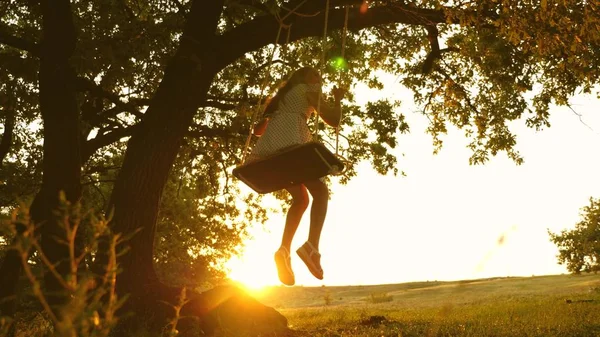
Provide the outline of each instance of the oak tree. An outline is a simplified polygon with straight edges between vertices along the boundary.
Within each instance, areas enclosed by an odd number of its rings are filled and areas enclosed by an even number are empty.
[[[451,125],[463,130],[472,150],[471,164],[483,163],[502,151],[519,164],[522,160],[509,125],[516,120],[538,130],[547,127],[551,104],[568,105],[573,94],[594,92],[599,81],[600,57],[599,4],[587,1],[538,2],[518,1],[454,1],[272,0],[156,1],[145,3],[126,0],[88,1],[84,0],[36,1],[13,0],[0,3],[0,96],[3,137],[0,146],[2,162],[0,199],[11,208],[20,200],[33,199],[32,212],[35,221],[43,224],[42,239],[54,262],[61,261],[65,253],[51,237],[61,232],[51,217],[60,190],[72,201],[103,208],[112,214],[112,231],[128,234],[140,231],[129,240],[130,251],[119,259],[118,293],[130,295],[131,311],[159,307],[158,300],[171,301],[180,292],[156,272],[156,265],[168,265],[168,255],[191,256],[199,268],[211,264],[202,254],[219,258],[230,254],[246,224],[265,215],[257,206],[256,195],[240,201],[240,190],[232,183],[231,168],[239,163],[253,115],[266,97],[264,88],[276,88],[283,76],[299,66],[313,65],[321,70],[327,83],[342,82],[352,89],[359,82],[381,89],[377,71],[393,72],[414,95],[414,99],[429,120],[434,149],[440,150],[444,134]],[[350,164],[343,181],[356,176],[356,163],[368,160],[381,174],[398,172],[397,160],[391,153],[401,133],[408,131],[399,102],[385,100],[358,107],[351,98],[345,103],[340,152]],[[15,278],[0,278],[0,299],[13,294]],[[328,61],[344,53],[347,69],[332,68]],[[2,275],[14,275],[8,254],[2,261]],[[323,135],[325,141],[334,141],[330,130]],[[245,211],[239,201],[251,204]]]

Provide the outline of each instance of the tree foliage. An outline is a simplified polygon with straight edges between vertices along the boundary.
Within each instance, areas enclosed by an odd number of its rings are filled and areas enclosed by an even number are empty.
[[[588,273],[592,272],[597,273],[600,269],[600,199],[589,198],[590,204],[581,208],[581,221],[575,224],[575,228],[568,230],[563,230],[558,234],[549,232],[550,237],[552,242],[557,245],[559,251],[558,260],[560,264],[564,264],[569,272],[577,274],[584,272]]]

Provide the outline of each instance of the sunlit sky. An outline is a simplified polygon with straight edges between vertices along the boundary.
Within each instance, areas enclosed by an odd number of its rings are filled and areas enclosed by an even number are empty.
[[[411,100],[410,93],[391,76],[382,76],[386,88],[376,91],[357,88],[354,92],[359,103],[384,98],[403,101],[400,109],[406,116],[412,132],[399,137],[399,147],[393,151],[398,155],[399,167],[407,176],[380,176],[366,163],[360,165],[358,176],[345,186],[334,184],[320,247],[325,278],[321,281],[314,279],[294,252],[292,260],[297,285],[305,286],[362,285],[434,280],[460,280],[490,277],[544,275],[566,273],[566,268],[557,263],[558,248],[549,240],[547,232],[573,228],[579,220],[580,208],[589,204],[589,197],[600,197],[600,115],[597,110],[600,100],[594,96],[576,96],[570,102],[581,118],[566,107],[552,107],[551,127],[539,132],[526,128],[522,122],[510,124],[517,137],[517,148],[526,161],[519,167],[504,154],[493,157],[486,165],[470,166],[467,161],[471,154],[462,131],[450,129],[440,153],[434,156],[431,136],[425,133],[428,122]],[[279,285],[272,255],[279,247],[285,219],[285,214],[273,214],[267,223],[252,229],[253,238],[248,241],[243,255],[228,262],[230,277],[249,286]],[[292,250],[296,249],[307,240],[310,211],[306,212],[294,240]]]

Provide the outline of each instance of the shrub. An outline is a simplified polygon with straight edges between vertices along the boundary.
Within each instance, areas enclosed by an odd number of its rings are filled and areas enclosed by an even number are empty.
[[[370,296],[370,302],[373,303],[382,303],[389,302],[393,301],[393,296],[386,294],[388,293],[383,292],[381,293],[371,293]]]

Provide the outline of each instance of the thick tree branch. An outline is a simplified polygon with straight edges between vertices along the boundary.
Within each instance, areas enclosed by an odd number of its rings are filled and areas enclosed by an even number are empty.
[[[130,127],[120,128],[102,135],[97,136],[85,142],[82,147],[82,162],[86,162],[96,151],[105,146],[107,146],[123,138],[130,136],[140,128],[139,123]],[[197,138],[232,137],[240,135],[232,131],[228,128],[214,128],[201,125],[197,125],[190,130],[186,132],[186,136]]]
[[[219,97],[211,95],[207,95],[207,100],[203,102],[200,106],[200,108],[207,107],[217,108],[223,110],[233,110],[237,108],[241,102],[246,102],[252,104],[256,104],[257,102],[256,100],[252,101],[248,101],[247,99],[241,98]],[[129,102],[135,105],[149,105],[151,100],[145,99],[137,99],[137,100]],[[225,103],[223,102],[231,102],[231,104]]]
[[[220,102],[220,101],[233,102],[240,102],[244,100],[240,99],[234,98],[217,97],[208,95],[208,100],[203,103],[200,107],[209,107],[218,108],[224,110],[232,110],[236,108],[238,104],[229,104]],[[124,111],[131,112],[130,110],[132,107],[143,106],[148,106],[152,100],[149,99],[134,99],[129,102],[120,105],[116,105],[115,110],[109,109],[101,114],[109,116],[115,115],[115,112],[120,112]],[[141,117],[141,115],[139,116],[136,117]]]
[[[218,67],[223,68],[248,52],[256,50],[275,42],[280,24],[272,15],[258,17],[219,36],[221,49],[217,53]],[[361,13],[357,7],[349,9],[348,30],[355,31],[379,25],[392,24],[429,25],[448,22],[443,10],[422,9],[400,4],[389,4],[371,8],[365,13]],[[290,33],[289,42],[293,42],[304,38],[322,36],[325,18],[325,13],[320,8],[324,2],[313,0],[300,7],[297,11],[308,12],[317,10],[318,15],[304,16],[293,14],[289,15],[282,23],[288,25],[293,23],[293,28]],[[344,27],[345,9],[330,9],[328,20],[328,31],[335,31]],[[283,44],[287,40],[287,36],[280,36],[278,43]],[[347,3],[354,3],[355,1],[340,1],[340,5]],[[292,4],[286,6],[293,8]],[[286,15],[282,13],[282,18]]]
[[[223,11],[224,1],[219,1],[215,0],[211,1],[194,0],[184,28],[183,41],[190,41],[196,46],[200,41],[207,42],[211,42],[215,34],[217,25]],[[206,48],[206,44],[201,47]]]
[[[428,33],[428,39],[430,43],[431,50],[424,61],[422,67],[422,74],[428,74],[432,69],[434,61],[441,56],[439,43],[438,38],[438,28],[434,25],[430,25],[425,27]]]

